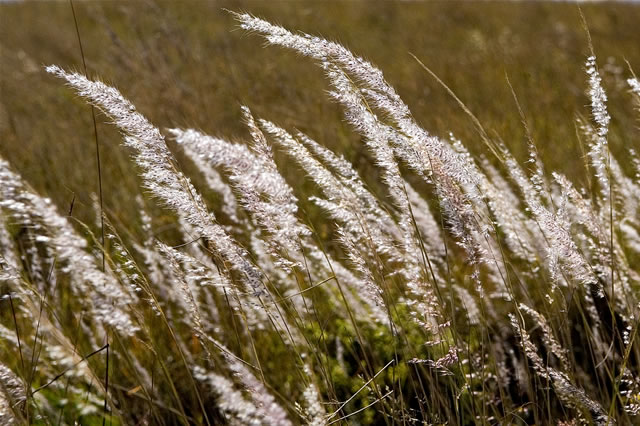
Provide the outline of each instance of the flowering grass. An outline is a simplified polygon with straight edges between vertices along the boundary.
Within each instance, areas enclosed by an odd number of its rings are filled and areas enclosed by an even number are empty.
[[[637,341],[640,274],[640,168],[636,133],[625,137],[624,157],[616,156],[611,146],[616,139],[599,61],[589,38],[581,79],[590,104],[571,124],[584,149],[584,185],[547,166],[516,91],[508,80],[515,112],[526,130],[526,163],[462,104],[475,128],[471,141],[437,135],[421,124],[379,68],[336,42],[290,30],[249,14],[229,12],[243,33],[272,50],[283,48],[316,65],[326,78],[328,94],[370,158],[377,178],[364,174],[339,152],[320,142],[323,136],[278,123],[277,111],[258,116],[247,106],[237,106],[239,120],[246,129],[242,143],[186,127],[159,128],[113,85],[57,65],[46,66],[50,85],[61,85],[60,97],[73,94],[101,112],[118,132],[139,177],[140,189],[125,194],[140,226],[126,226],[116,206],[93,199],[93,224],[75,218],[73,201],[65,211],[34,190],[10,163],[0,157],[0,274],[3,310],[0,319],[0,421],[4,424],[52,423],[113,424],[552,424],[632,424],[640,413],[640,348]],[[637,118],[640,85],[629,65],[621,91]],[[164,238],[160,225],[171,223],[172,234]]]

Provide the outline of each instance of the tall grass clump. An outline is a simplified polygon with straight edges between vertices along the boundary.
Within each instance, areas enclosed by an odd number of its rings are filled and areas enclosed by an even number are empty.
[[[192,129],[172,128],[163,133],[114,87],[53,65],[45,70],[103,113],[119,131],[138,171],[145,196],[130,194],[140,208],[141,239],[108,211],[96,221],[104,225],[104,240],[46,198],[36,193],[8,162],[0,158],[0,347],[0,424],[249,424],[253,425],[408,424],[631,424],[640,421],[640,347],[637,341],[640,296],[640,161],[634,147],[629,148],[629,161],[615,159],[609,148],[609,113],[595,53],[585,59],[586,87],[591,109],[574,123],[585,146],[588,186],[580,187],[563,175],[546,169],[530,137],[528,162],[522,164],[471,113],[485,154],[475,156],[453,134],[443,138],[425,131],[378,68],[336,43],[283,28],[247,14],[234,14],[242,29],[315,61],[324,72],[334,99],[374,160],[384,192],[375,191],[350,162],[309,135],[277,125],[277,117],[256,117],[247,106],[239,107],[247,128],[247,143],[233,142]],[[156,220],[145,208],[151,198],[172,215],[176,234],[163,241],[154,230]],[[199,189],[184,172],[166,142],[167,136],[197,169],[207,186]],[[283,158],[314,186],[304,194],[281,174]],[[305,197],[325,216],[326,224],[314,223],[298,198]],[[628,93],[636,109],[640,104],[640,82],[632,75],[628,81]],[[220,204],[212,207],[203,193],[215,193]],[[514,91],[515,110],[522,112]]]

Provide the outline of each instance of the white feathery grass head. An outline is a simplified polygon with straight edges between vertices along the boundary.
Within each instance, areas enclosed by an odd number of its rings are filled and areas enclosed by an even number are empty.
[[[240,172],[232,169],[232,179],[242,198],[244,207],[251,212],[256,221],[272,238],[271,244],[275,251],[284,252],[286,257],[296,257],[300,250],[299,239],[311,235],[310,230],[300,222],[296,215],[298,210],[297,201],[292,189],[280,174],[273,158],[271,148],[248,108],[243,107],[243,114],[253,140],[251,147],[258,161],[252,163],[250,168]]]
[[[178,143],[188,147],[194,155],[198,156],[212,167],[221,167],[229,172],[231,181],[239,196],[242,204],[254,218],[262,220],[257,224],[268,233],[280,229],[274,226],[266,227],[268,223],[278,222],[287,225],[287,234],[272,234],[272,238],[265,241],[277,242],[284,235],[289,235],[289,241],[293,236],[309,251],[308,255],[313,258],[312,267],[320,266],[320,270],[327,271],[331,268],[326,267],[326,259],[319,249],[307,237],[310,231],[294,217],[296,206],[286,207],[293,202],[288,196],[291,190],[273,165],[271,173],[261,168],[264,162],[274,160],[261,158],[258,153],[250,151],[246,146],[230,143],[220,139],[205,135],[194,130],[171,129],[171,133],[175,136]],[[360,281],[337,263],[331,262],[337,274],[341,275],[345,283],[356,283]],[[303,263],[299,256],[295,256],[295,252],[291,251],[287,255],[299,264]],[[280,256],[279,267],[288,267],[292,265]],[[264,197],[270,202],[255,203],[256,197]],[[257,129],[252,129],[259,139],[263,138]],[[258,140],[258,145],[266,144],[264,140]],[[272,248],[269,254],[274,254]]]
[[[124,289],[111,274],[102,272],[96,264],[95,258],[87,252],[87,241],[79,236],[65,217],[61,216],[50,200],[37,195],[22,181],[21,177],[12,171],[6,161],[0,158],[0,206],[11,214],[15,221],[36,231],[36,240],[44,242],[53,249],[63,271],[72,275],[72,288],[75,293],[83,296],[78,299],[88,304],[96,320],[101,323],[107,324],[126,335],[133,335],[138,329],[134,324],[128,313],[128,306],[135,301],[129,292]]]
[[[509,318],[512,326],[516,334],[520,339],[525,354],[529,359],[533,365],[535,372],[541,377],[552,381],[554,389],[560,399],[569,404],[576,404],[584,410],[588,411],[590,415],[598,426],[607,426],[615,423],[607,414],[602,405],[588,396],[585,390],[573,384],[567,374],[547,366],[539,355],[536,347],[523,325],[516,319],[515,315],[510,313]]]
[[[246,250],[239,246],[215,220],[214,216],[208,211],[200,195],[195,189],[188,178],[177,169],[172,155],[168,149],[161,133],[146,118],[136,111],[135,107],[114,88],[97,81],[92,81],[76,73],[68,73],[56,66],[48,66],[47,71],[67,81],[79,94],[98,107],[111,118],[124,135],[125,145],[133,149],[136,163],[142,170],[142,175],[145,186],[160,200],[179,215],[185,218],[203,236],[207,238],[216,255],[227,262],[231,268],[240,274],[244,282],[258,295],[266,291],[260,272],[250,261]]]
[[[559,264],[560,269],[576,282],[587,286],[593,286],[597,289],[598,293],[602,294],[602,289],[592,268],[578,249],[569,230],[569,226],[556,214],[551,213],[548,209],[539,204],[534,204],[531,209],[548,242],[547,252],[547,256],[550,262],[550,270],[552,275],[552,279],[556,282],[562,278],[557,275],[555,265]]]
[[[558,358],[564,371],[569,371],[569,363],[567,357],[567,350],[563,348],[556,338],[546,318],[536,310],[525,304],[520,303],[519,308],[521,311],[527,313],[537,324],[541,329],[544,342],[548,350]]]
[[[285,409],[280,405],[272,394],[268,391],[266,387],[249,369],[245,364],[240,362],[234,358],[227,357],[228,367],[235,377],[249,393],[255,407],[258,408],[260,417],[271,425],[284,426],[291,426],[292,424]]]
[[[457,237],[468,252],[472,263],[476,263],[483,258],[478,239],[468,235],[475,224],[465,196],[457,186],[462,183],[473,188],[476,175],[465,166],[465,160],[449,146],[437,138],[431,137],[413,121],[409,110],[394,90],[385,80],[380,70],[361,58],[357,57],[344,47],[317,37],[294,34],[283,28],[247,14],[234,14],[243,29],[263,35],[269,43],[289,48],[319,61],[333,86],[332,97],[344,107],[347,119],[366,139],[378,164],[385,172],[384,179],[389,188],[389,193],[401,212],[408,212],[409,208],[403,208],[407,203],[400,177],[393,169],[397,167],[393,152],[389,147],[389,142],[393,143],[400,157],[406,160],[410,167],[420,174],[433,173],[437,176],[435,183],[445,182],[442,197],[443,208]],[[402,133],[382,123],[364,102],[364,96],[395,121]],[[401,219],[400,226],[403,230],[402,243],[406,246],[412,245],[410,235],[410,221]],[[408,250],[409,255],[419,250]],[[365,86],[360,90],[359,85]]]
[[[268,121],[261,119],[260,124],[274,139],[276,143],[285,149],[287,153],[299,164],[322,191],[327,200],[311,197],[311,199],[330,213],[331,217],[341,223],[345,232],[349,232],[353,238],[360,240],[366,234],[370,234],[371,242],[379,254],[399,257],[388,233],[389,223],[393,223],[392,219],[374,202],[367,204],[363,201],[365,191],[370,198],[374,198],[364,187],[358,177],[354,176],[359,182],[352,181],[353,186],[361,186],[361,198],[342,181],[317,160],[301,142],[283,129]],[[307,138],[307,143],[316,143]],[[362,232],[363,227],[367,229],[367,233]],[[384,226],[380,225],[385,222]]]
[[[1,254],[0,255],[0,281],[4,281],[13,282],[20,278],[20,274],[16,267]]]
[[[401,233],[397,225],[389,213],[380,206],[380,202],[366,187],[364,183],[349,161],[342,156],[336,154],[327,148],[318,143],[301,132],[296,132],[297,139],[309,149],[314,155],[318,157],[324,166],[333,172],[338,180],[345,186],[353,191],[360,201],[362,210],[366,217],[371,217],[371,220],[376,223],[382,232],[398,240]]]
[[[366,293],[365,298],[371,298],[375,306],[384,306],[382,295],[382,292],[379,286],[375,284],[375,279],[371,270],[367,264],[361,253],[351,239],[349,234],[339,227],[337,232],[339,241],[344,249],[351,264],[360,274],[365,285],[363,289]]]
[[[596,171],[596,175],[601,185],[601,192],[603,200],[607,200],[609,195],[609,174],[608,167],[610,159],[607,137],[611,118],[607,109],[607,96],[602,86],[602,80],[597,68],[595,56],[589,56],[586,62],[586,70],[588,77],[589,88],[588,92],[591,102],[591,108],[593,119],[596,124],[595,133],[590,134],[589,129],[585,129],[592,139],[591,146],[589,153],[593,165]]]
[[[7,229],[5,220],[0,209],[0,255],[4,260],[4,264],[16,268],[20,263],[17,254],[15,250],[15,245],[11,236],[8,229]]]
[[[418,149],[421,165],[416,165],[416,169],[424,171],[430,169],[429,162],[439,160],[447,164],[446,170],[460,179],[470,179],[473,175],[466,173],[455,155],[446,144],[437,138],[430,136],[414,122],[409,109],[396,92],[385,80],[382,72],[370,63],[362,58],[357,56],[341,45],[321,38],[305,34],[297,35],[283,28],[247,14],[233,14],[240,23],[240,27],[248,31],[261,34],[270,43],[294,50],[301,54],[317,60],[323,67],[333,85],[338,89],[340,85],[334,79],[337,75],[333,72],[338,68],[343,72],[353,77],[354,84],[364,86],[361,92],[379,108],[391,117],[405,134],[409,135],[409,141],[414,149]],[[410,149],[404,150],[409,155]]]
[[[385,82],[382,72],[365,60],[354,55],[347,49],[339,44],[306,34],[296,35],[284,28],[247,14],[234,13],[235,18],[239,21],[242,29],[262,35],[271,44],[293,49],[301,54],[317,60],[322,63],[333,62],[337,63],[348,72],[374,89],[383,94],[400,105],[404,105],[394,89]]]
[[[328,424],[326,411],[324,408],[317,386],[311,380],[303,392],[304,408],[301,410],[309,426],[324,426]],[[313,375],[309,365],[304,365],[304,371],[307,377],[312,377]]]
[[[593,117],[598,126],[597,132],[599,136],[606,137],[608,132],[608,126],[611,118],[607,110],[606,101],[607,103],[607,96],[602,86],[602,80],[597,68],[595,56],[588,56],[586,63],[586,71],[589,78],[589,94],[591,101],[591,105]]]
[[[233,144],[220,139],[208,136],[194,130],[171,129],[171,133],[175,136],[177,142],[185,147],[189,155],[206,163],[210,167],[223,168],[230,174],[229,178],[240,200],[242,207],[249,212],[256,224],[270,236],[272,253],[276,255],[283,266],[290,265],[286,258],[295,257],[300,250],[298,240],[310,235],[310,231],[296,217],[297,201],[291,188],[279,173],[273,160],[270,147],[247,108],[242,108],[251,133],[255,139],[252,146],[253,152],[243,145]]]
[[[187,276],[181,268],[181,263],[185,261],[185,256],[175,249],[160,242],[156,246],[168,262],[174,277],[179,287],[186,305],[188,314],[191,320],[192,325],[196,335],[202,340],[206,334],[202,324],[202,319],[198,305],[190,286],[187,280]],[[206,343],[202,345],[211,359]]]
[[[125,145],[133,149],[135,162],[141,168],[144,185],[151,193],[168,206],[201,226],[208,225],[213,219],[206,210],[203,202],[186,177],[178,170],[172,155],[168,149],[160,131],[155,127],[141,114],[137,111],[134,105],[122,96],[118,90],[99,81],[92,81],[82,75],[75,73],[69,73],[52,64],[45,69],[50,73],[65,80],[81,96],[100,109],[108,116],[123,134]]]
[[[193,375],[195,379],[211,387],[216,395],[216,405],[228,421],[246,425],[259,425],[266,424],[267,419],[263,418],[259,408],[245,398],[241,391],[235,388],[234,383],[230,380],[222,375],[208,371],[201,367],[197,366],[193,370]]]
[[[420,237],[424,244],[430,258],[439,262],[443,260],[445,252],[445,245],[440,224],[436,220],[432,213],[429,205],[425,199],[405,180],[404,184],[407,194],[408,200],[410,204],[415,224],[420,233]]]
[[[634,94],[638,97],[640,97],[640,81],[636,78],[630,78],[626,80],[628,84],[629,85],[632,92]]]
[[[21,424],[25,421],[20,413],[19,407],[26,399],[26,394],[23,383],[14,372],[2,363],[0,363],[0,423],[8,426]]]

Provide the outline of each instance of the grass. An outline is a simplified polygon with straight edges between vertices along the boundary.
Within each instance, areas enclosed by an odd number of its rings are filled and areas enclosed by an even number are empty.
[[[467,424],[630,423],[636,420],[638,392],[637,304],[638,268],[638,172],[627,150],[638,147],[637,102],[625,81],[640,64],[635,27],[640,9],[630,4],[596,4],[583,7],[592,40],[588,40],[576,5],[557,3],[365,3],[361,2],[291,3],[105,3],[68,3],[13,3],[1,5],[0,140],[2,212],[2,292],[0,378],[0,419],[19,423],[150,424],[334,424]],[[351,66],[337,53],[325,70],[290,50],[263,46],[260,25],[244,16],[245,32],[223,8],[241,10],[340,43],[376,64],[411,110],[411,117],[400,116],[401,106],[385,107],[367,87],[394,99],[369,69]],[[49,70],[70,83],[72,91],[44,71],[43,63],[89,75],[89,81],[54,68]],[[363,180],[350,176],[322,146],[344,156]],[[98,78],[116,87],[134,104],[104,95],[109,89],[91,82]],[[593,50],[597,55],[597,79],[588,82],[584,62]],[[105,217],[101,219],[97,172],[100,168]],[[421,129],[442,139],[432,148]],[[95,130],[93,111],[79,96],[100,109]],[[524,163],[533,154],[544,167]],[[42,31],[18,29],[26,21]],[[606,102],[593,91],[603,84]],[[203,134],[241,143],[238,147]],[[320,143],[306,142],[297,129]],[[303,41],[292,38],[295,51]]]

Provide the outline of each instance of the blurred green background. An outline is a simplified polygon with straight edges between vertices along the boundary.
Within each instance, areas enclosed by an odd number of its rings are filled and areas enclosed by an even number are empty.
[[[333,1],[317,2],[185,1],[175,2],[141,1],[133,2],[74,2],[88,73],[116,86],[159,128],[193,127],[226,139],[243,140],[247,137],[238,106],[247,104],[254,113],[290,129],[297,128],[353,161],[369,182],[375,182],[375,171],[358,136],[344,122],[339,108],[328,100],[323,72],[312,61],[276,47],[265,48],[262,39],[243,32],[224,9],[249,12],[287,27],[335,40],[379,66],[421,123],[431,133],[446,137],[450,130],[477,154],[484,149],[470,120],[441,86],[422,69],[409,53],[415,54],[461,98],[496,139],[502,139],[522,161],[526,155],[525,133],[506,81],[507,73],[517,94],[547,167],[564,172],[581,184],[584,180],[584,163],[575,129],[575,114],[589,114],[584,63],[589,52],[577,5],[568,3],[454,2],[397,2]],[[70,2],[54,2],[21,2],[0,4],[0,153],[40,192],[49,195],[64,211],[76,195],[74,215],[85,221],[94,222],[90,194],[98,190],[91,109],[58,81],[44,72],[43,65],[51,64],[82,71],[82,63]],[[630,73],[625,61],[640,71],[640,7],[624,3],[600,3],[582,5],[610,101],[612,151],[619,156],[640,139],[637,119],[625,81]],[[126,223],[137,218],[133,195],[139,183],[117,132],[98,114],[98,131],[101,146],[105,204],[111,215]],[[299,180],[300,173],[281,161],[285,175],[301,194],[311,187]],[[174,149],[184,169],[199,182],[189,163]]]

